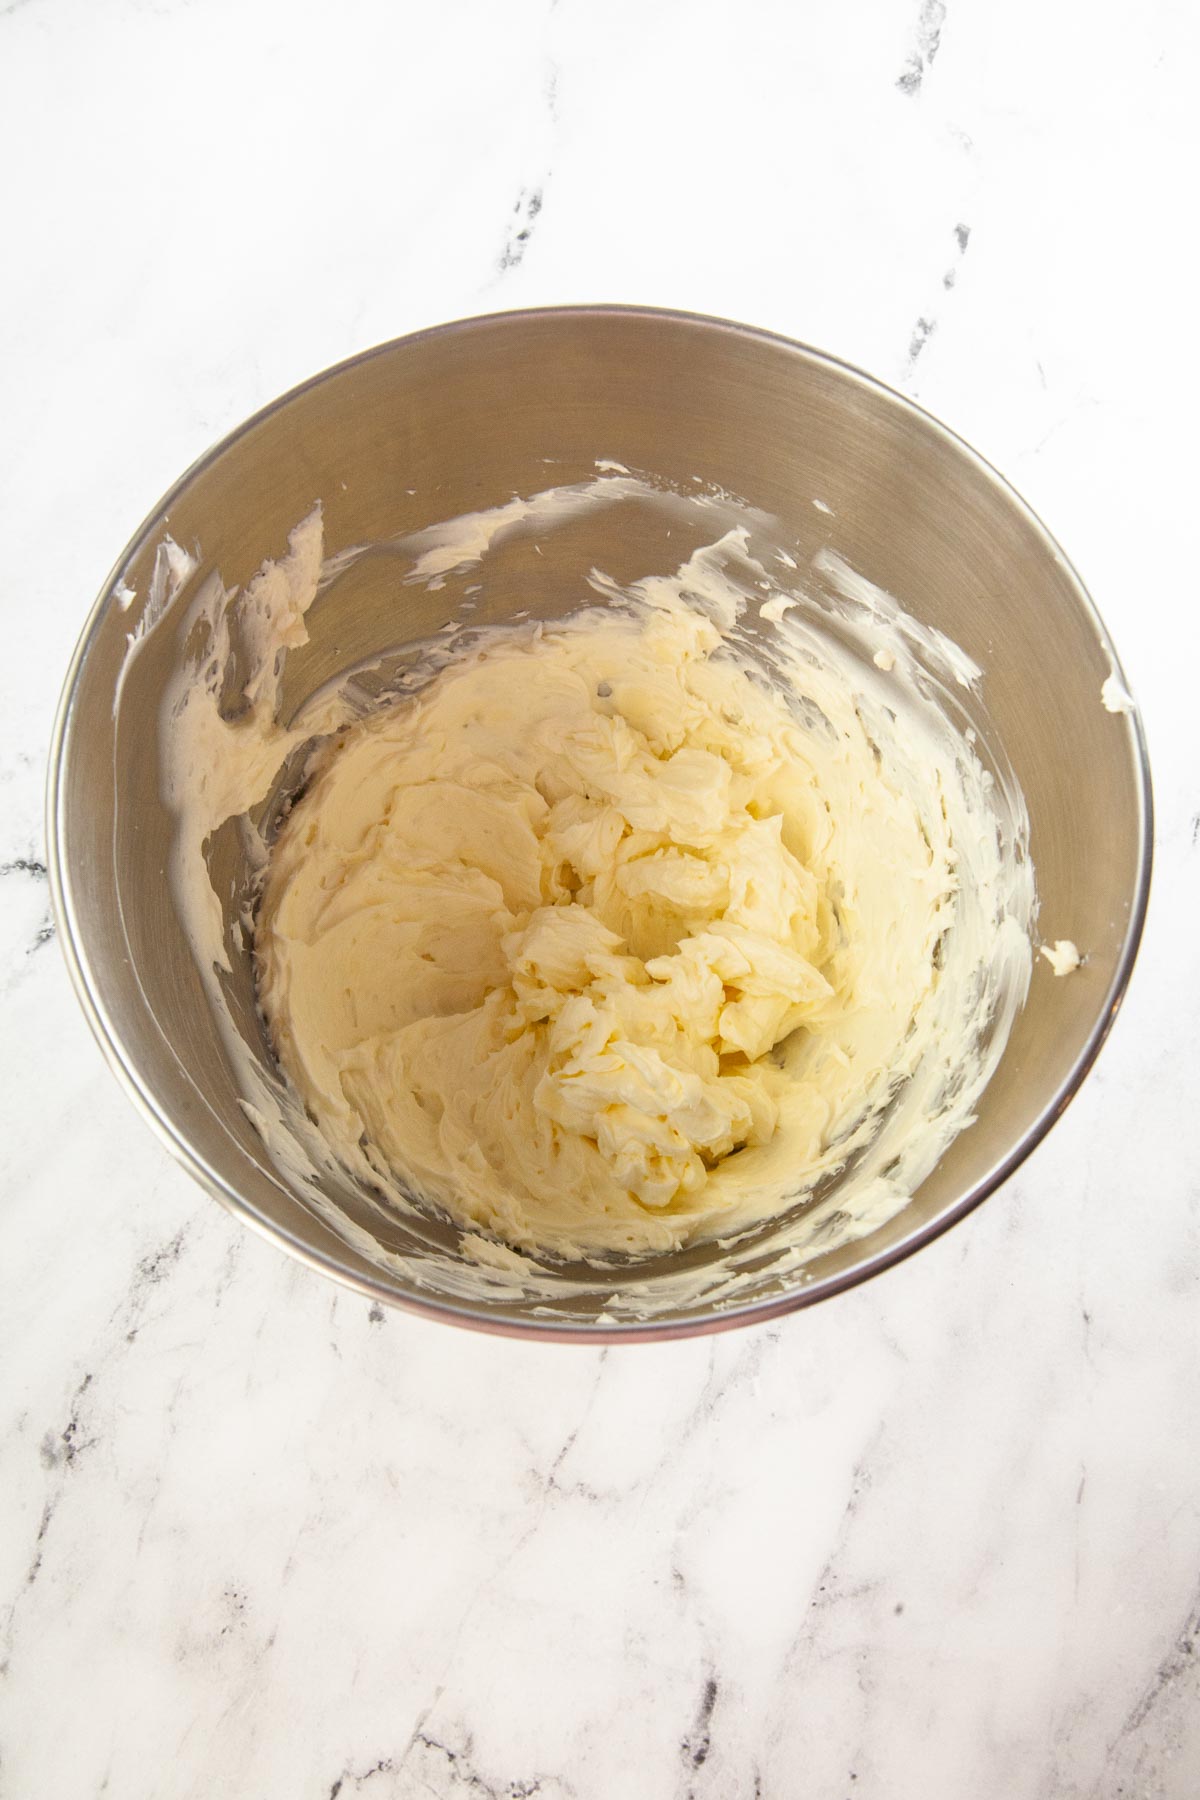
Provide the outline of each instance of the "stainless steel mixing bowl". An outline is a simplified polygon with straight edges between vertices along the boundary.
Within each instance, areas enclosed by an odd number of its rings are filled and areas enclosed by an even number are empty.
[[[737,325],[654,310],[586,307],[491,316],[441,327],[370,351],[306,383],[233,433],[180,480],[127,547],[91,614],[69,671],[52,749],[48,796],[51,881],[62,940],[79,997],[107,1058],[172,1152],[228,1208],[311,1265],[374,1298],[484,1329],[550,1337],[661,1337],[721,1328],[808,1305],[889,1266],[964,1216],[1019,1164],[1065,1108],[1095,1057],[1126,987],[1143,922],[1151,863],[1151,790],[1138,715],[1105,711],[1100,686],[1120,665],[1079,577],[1036,517],[994,470],[935,419],[859,372],[805,347]],[[378,1243],[422,1259],[419,1285],[374,1260],[366,1238],[354,1249],[278,1174],[238,1102],[236,1087],[164,877],[171,829],[154,752],[162,693],[179,657],[178,629],[154,629],[128,667],[129,589],[145,597],[164,530],[232,585],[245,583],[319,497],[329,553],[594,474],[597,457],[731,491],[778,518],[782,538],[811,553],[828,542],[856,569],[957,641],[985,671],[987,706],[1027,798],[1043,930],[1077,940],[1088,960],[1067,980],[1038,963],[1026,1004],[972,1126],[958,1137],[904,1211],[872,1234],[818,1256],[802,1273],[773,1271],[767,1227],[761,1271],[733,1306],[683,1302],[649,1326],[603,1317],[594,1287],[564,1282],[552,1305],[531,1305],[515,1292],[467,1301],[438,1275],[459,1259],[455,1229],[359,1218]],[[307,687],[370,651],[436,630],[447,618],[448,596],[398,588],[384,561],[363,559],[335,603],[319,606],[300,672]],[[564,583],[550,539],[544,557],[517,551],[480,598],[480,618],[501,617],[518,605],[552,614],[562,602]],[[656,571],[633,533],[601,511],[575,549],[622,579]],[[721,1252],[710,1244],[678,1253],[677,1263],[702,1268]],[[236,970],[246,1011],[250,972]]]

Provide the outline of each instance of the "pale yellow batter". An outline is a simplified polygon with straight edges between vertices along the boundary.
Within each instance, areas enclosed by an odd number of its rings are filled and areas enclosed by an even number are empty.
[[[594,613],[552,629],[511,628],[439,674],[422,693],[339,733],[272,851],[256,939],[261,1000],[281,1062],[328,1142],[350,1160],[364,1150],[379,1170],[458,1219],[530,1251],[646,1253],[730,1231],[778,1210],[868,1140],[899,1084],[936,1050],[940,944],[954,918],[957,859],[936,769],[927,771],[925,805],[917,804],[868,736],[849,687],[815,670],[801,705],[733,659],[710,618],[663,594],[638,615]]]

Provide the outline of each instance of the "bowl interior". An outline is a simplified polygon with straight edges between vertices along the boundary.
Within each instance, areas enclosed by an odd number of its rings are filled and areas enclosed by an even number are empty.
[[[934,420],[858,373],[797,345],[719,322],[628,309],[575,309],[477,319],[390,344],[323,375],[259,415],[190,471],[130,545],[90,620],[68,683],[51,781],[51,834],[59,912],[78,987],[107,1052],[172,1146],[215,1193],[274,1238],[365,1292],[500,1330],[650,1334],[709,1328],[817,1298],[868,1274],[932,1236],[990,1190],[1067,1103],[1112,1018],[1136,948],[1149,876],[1149,788],[1137,715],[1107,711],[1100,688],[1116,666],[1113,649],[1074,572],[1037,520],[987,466]],[[162,799],[156,746],[164,688],[179,665],[183,595],[144,631],[155,558],[165,533],[199,557],[195,583],[216,569],[230,589],[285,550],[288,531],[320,500],[327,552],[375,544],[322,593],[309,614],[310,642],[288,660],[284,710],[354,661],[431,636],[469,604],[482,624],[520,610],[549,618],[587,600],[581,577],[594,565],[623,581],[675,567],[702,537],[652,508],[599,508],[545,538],[518,534],[491,558],[481,594],[467,574],[434,591],[403,585],[385,540],[556,485],[594,480],[598,458],[652,473],[680,490],[729,491],[764,511],[803,572],[826,546],[920,619],[950,635],[983,668],[987,714],[1028,802],[1043,937],[1074,939],[1087,961],[1067,980],[1038,960],[1027,1001],[977,1113],[903,1211],[873,1234],[818,1254],[801,1270],[774,1268],[770,1234],[735,1297],[689,1298],[686,1281],[650,1327],[611,1318],[594,1272],[565,1271],[550,1303],[497,1274],[485,1292],[462,1280],[457,1228],[436,1219],[401,1219],[350,1193],[333,1194],[351,1224],[337,1226],[279,1174],[249,1118],[165,879],[173,821]],[[230,1007],[247,1042],[261,1042],[246,954],[229,982]],[[246,878],[235,833],[212,855],[231,915]],[[708,1244],[670,1258],[670,1276],[694,1269],[697,1293],[720,1248]]]

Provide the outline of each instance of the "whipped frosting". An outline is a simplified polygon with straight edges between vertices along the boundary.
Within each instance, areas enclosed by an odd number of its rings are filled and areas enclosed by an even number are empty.
[[[971,1118],[1028,988],[1035,898],[1024,803],[979,705],[979,672],[961,650],[826,551],[803,576],[790,553],[763,544],[763,519],[723,495],[673,503],[745,520],[666,574],[621,587],[593,570],[591,606],[565,591],[562,622],[481,632],[454,623],[407,669],[398,703],[367,715],[355,674],[280,716],[288,649],[305,642],[311,600],[357,551],[324,558],[319,508],[241,594],[211,576],[184,604],[181,671],[163,703],[164,789],[178,817],[171,883],[252,1118],[278,1174],[363,1253],[444,1294],[510,1293],[556,1305],[556,1255],[600,1257],[590,1283],[612,1317],[646,1318],[691,1299],[726,1305],[893,1216]],[[663,494],[623,472],[427,529],[406,541],[409,579],[431,587],[485,562],[498,539],[531,523],[540,540],[580,509]],[[463,1225],[459,1258],[386,1251],[329,1197],[341,1180],[402,1214],[441,1207]],[[223,977],[244,949],[256,908],[260,993],[287,1081],[229,1020]],[[615,1283],[604,1259],[720,1236],[722,1260]],[[251,880],[232,919],[207,864],[213,837],[235,820]],[[307,784],[267,857],[277,793]],[[767,1260],[760,1235],[741,1231],[779,1213]]]
[[[359,1143],[409,1189],[518,1246],[579,1258],[599,1250],[643,1254],[739,1228],[773,1212],[839,1162],[925,1052],[937,948],[954,921],[955,857],[934,779],[923,808],[888,777],[855,710],[832,682],[809,682],[807,718],[727,656],[716,624],[669,592],[650,590],[632,616],[588,614],[560,628],[498,631],[418,695],[338,736],[273,848],[258,932],[260,995],[282,1063],[327,1138],[342,1155]],[[690,584],[703,574],[703,557],[682,573]]]

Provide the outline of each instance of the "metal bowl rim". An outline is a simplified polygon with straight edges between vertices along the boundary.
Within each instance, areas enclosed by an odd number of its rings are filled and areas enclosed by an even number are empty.
[[[1146,735],[1136,704],[1127,716],[1133,735],[1138,777],[1139,847],[1137,874],[1120,956],[1094,1026],[1072,1067],[1012,1149],[946,1211],[843,1273],[803,1282],[782,1295],[717,1312],[696,1308],[654,1325],[608,1320],[576,1325],[479,1312],[445,1300],[398,1292],[382,1280],[361,1276],[261,1214],[210,1166],[155,1101],[101,1002],[75,916],[61,802],[65,760],[73,699],[88,654],[122,572],[164,524],[174,502],[193,479],[262,423],[306,392],[397,348],[507,322],[618,317],[702,328],[763,343],[848,378],[885,402],[914,415],[979,472],[1029,523],[1049,555],[1062,567],[1116,676],[1129,691],[1114,644],[1078,571],[1038,514],[991,463],[928,409],[844,359],[772,331],[705,314],[640,305],[575,304],[484,313],[443,323],[372,346],[320,371],[261,408],[202,454],[180,476],[135,531],[101,587],[70,660],[57,709],[49,749],[46,796],[47,865],[52,902],[69,974],[87,1021],[111,1069],[166,1148],[225,1209],[305,1264],[373,1301],[496,1336],[580,1343],[665,1341],[713,1333],[778,1318],[847,1290],[894,1266],[958,1223],[994,1192],[1036,1148],[1076,1094],[1099,1054],[1128,987],[1144,929],[1153,863],[1153,797]]]

